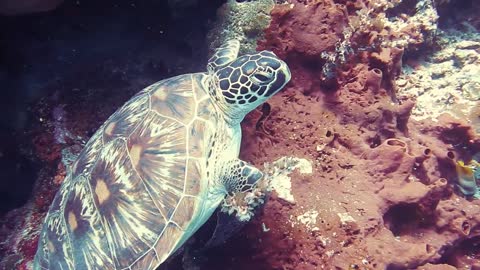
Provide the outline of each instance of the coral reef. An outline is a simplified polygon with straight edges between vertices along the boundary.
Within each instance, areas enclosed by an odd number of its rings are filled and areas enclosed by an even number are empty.
[[[350,61],[333,61],[334,84],[322,72],[329,61],[321,58],[321,51],[339,52],[337,39],[342,37],[349,20],[341,10],[354,4],[348,1],[341,4],[316,1],[305,3],[293,1],[293,5],[276,7],[272,12],[272,23],[258,49],[271,49],[286,59],[292,68],[293,80],[289,88],[269,102],[272,111],[266,124],[268,135],[253,129],[253,124],[259,116],[252,114],[244,128],[245,140],[242,155],[256,164],[284,154],[307,157],[314,162],[314,175],[295,175],[292,179],[292,196],[297,198],[294,204],[272,195],[258,219],[246,227],[248,240],[255,241],[254,253],[258,252],[255,261],[260,264],[268,265],[267,269],[367,268],[384,269],[424,268],[438,266],[445,262],[459,268],[469,265],[479,266],[478,256],[456,251],[475,242],[480,231],[478,200],[468,201],[456,190],[457,178],[455,163],[459,158],[469,159],[480,146],[480,141],[471,125],[462,118],[458,119],[443,113],[433,120],[410,118],[416,99],[398,94],[395,81],[401,71],[403,50],[411,52],[421,49],[430,41],[435,28],[436,16],[429,1],[415,3],[417,12],[425,11],[423,15],[407,16],[408,25],[396,24],[397,28],[382,39],[392,41],[378,45],[371,39],[362,39],[360,35],[350,35]],[[303,38],[309,31],[298,26],[308,25],[322,33]],[[389,8],[408,9],[400,4]],[[357,50],[365,47],[371,48],[365,52]],[[265,226],[270,229],[266,232],[261,229]],[[410,20],[418,21],[421,27]],[[389,27],[387,21],[382,27]],[[334,58],[342,58],[340,53]]]
[[[208,40],[211,51],[230,39],[236,39],[242,42],[240,53],[246,53],[256,51],[257,40],[263,36],[264,29],[267,28],[270,22],[270,12],[274,6],[274,2],[270,0],[238,1],[240,0],[228,0],[217,12],[217,20],[212,27],[208,35]]]
[[[376,94],[358,84],[355,94],[342,96],[332,104],[323,104],[315,98],[299,94],[297,89],[291,88],[270,102],[273,112],[269,119],[270,137],[247,128],[243,155],[257,162],[287,153],[307,157],[314,162],[314,175],[293,175],[292,180],[292,196],[296,198],[295,205],[274,196],[268,201],[260,217],[247,226],[249,241],[256,241],[254,253],[258,252],[256,260],[267,263],[267,269],[315,269],[320,266],[345,269],[353,266],[379,269],[392,268],[416,268],[428,263],[437,263],[443,260],[442,254],[475,237],[480,227],[477,219],[479,202],[465,200],[453,192],[455,180],[454,162],[450,157],[465,155],[461,147],[456,149],[452,146],[459,142],[449,141],[447,134],[452,133],[470,148],[478,148],[478,139],[473,145],[468,142],[475,137],[462,135],[457,121],[445,116],[440,124],[429,122],[418,123],[405,116],[406,109],[392,107],[388,94]],[[326,144],[316,141],[327,136],[323,127],[328,127],[333,140]],[[377,104],[360,103],[358,99],[363,95],[368,95],[367,100],[376,96]],[[353,101],[362,104],[351,110],[358,114],[352,117],[344,106],[352,106]],[[406,121],[406,128],[401,131],[398,124]],[[443,211],[442,207],[447,207],[456,214]],[[262,224],[269,228],[268,233],[261,230]],[[461,230],[464,221],[469,230]],[[291,114],[292,108],[302,114]],[[338,91],[352,91],[346,87]],[[462,212],[463,207],[473,212]]]
[[[403,73],[396,81],[399,94],[403,96],[416,97],[416,104],[412,112],[412,116],[416,119],[422,119],[429,118],[436,119],[441,113],[448,111],[460,118],[467,119],[480,100],[480,80],[478,75],[480,74],[479,62],[480,56],[480,34],[472,29],[467,27],[467,31],[450,30],[444,31],[439,31],[436,42],[440,48],[434,53],[406,64]]]

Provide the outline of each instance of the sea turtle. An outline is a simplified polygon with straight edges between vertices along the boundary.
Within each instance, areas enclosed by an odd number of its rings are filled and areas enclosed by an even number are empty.
[[[145,88],[133,97],[110,117],[91,138],[75,162],[55,197],[44,222],[34,262],[34,269],[154,269],[161,264],[185,242],[212,214],[227,194],[249,191],[263,175],[261,171],[238,158],[241,139],[240,123],[246,114],[276,93],[290,80],[290,72],[286,64],[269,50],[237,57],[240,44],[237,40],[230,40],[217,50],[207,65],[208,72],[181,75],[163,80]]]

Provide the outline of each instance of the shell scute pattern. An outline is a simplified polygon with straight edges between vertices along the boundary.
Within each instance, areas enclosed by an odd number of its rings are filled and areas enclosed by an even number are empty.
[[[205,134],[206,130],[207,124],[205,121],[197,119],[192,123],[189,129],[188,140],[189,143],[188,147],[188,151],[189,157],[199,158],[203,158],[206,149],[204,148],[206,147],[205,143],[203,139],[203,134]]]
[[[165,80],[161,80],[161,81],[156,82],[146,87],[136,94],[137,96],[142,95],[151,91],[154,89],[156,89],[161,85],[165,83]]]
[[[74,261],[75,265],[83,265],[90,269],[94,269],[100,267],[105,269],[114,268],[114,266],[108,244],[104,239],[106,235],[101,220],[101,216],[96,209],[89,187],[86,183],[86,179],[83,178],[72,185],[72,189],[69,193],[66,200],[63,215],[70,243],[78,242],[82,242],[84,245],[72,247],[70,256]]]
[[[187,195],[193,196],[198,195],[202,187],[202,181],[201,183],[202,174],[201,176],[202,167],[201,160],[193,158],[189,158],[187,161],[187,176],[185,181],[185,185],[184,194]]]
[[[72,179],[71,175],[67,175],[60,187],[58,192],[49,208],[49,213],[54,213],[54,212],[63,210],[63,205],[65,204],[66,198],[69,195],[70,191],[73,187],[73,186],[77,179]],[[83,177],[78,177],[79,180]]]
[[[197,76],[193,75],[192,78],[192,89],[196,100],[198,104],[198,102],[205,99],[210,99],[208,92],[205,89],[204,90],[202,85],[206,84],[205,77],[203,76]],[[198,109],[199,108],[197,103],[197,108]]]
[[[62,250],[66,251],[69,250],[70,246],[62,246],[63,241],[68,241],[64,219],[62,215],[63,211],[63,207],[72,187],[73,183],[71,180],[71,176],[69,175],[62,184],[49,209],[49,211],[45,219],[45,227],[41,233],[41,238],[39,241],[39,251],[42,255],[39,264],[43,269],[49,269],[50,265],[48,261],[52,260],[57,261],[59,267],[60,265],[65,266],[67,262],[61,255]],[[60,258],[62,260],[56,260]]]
[[[168,237],[160,237],[155,246],[155,250],[160,251],[158,250],[162,250],[162,254],[158,254],[160,262],[161,261],[162,262],[168,258],[168,257],[172,252],[175,248],[179,240],[183,234],[184,232],[175,223],[171,222],[169,222],[166,227],[163,233],[164,235],[168,235]]]
[[[161,262],[158,261],[158,257],[155,249],[150,249],[149,251],[136,262],[131,266],[131,270],[139,270],[152,269]]]
[[[189,123],[194,117],[196,104],[196,99],[192,90],[192,79],[190,75],[182,75],[184,76],[179,76],[169,79],[150,92],[151,100],[152,110],[165,117],[172,118],[180,122],[185,125]]]
[[[132,134],[128,139],[128,151],[135,169],[143,180],[156,205],[160,210],[164,218],[168,220],[180,199],[184,188],[186,168],[186,129],[184,125],[174,120],[163,117],[154,112],[150,112],[138,128]]]
[[[150,106],[149,99],[149,95],[137,95],[129,101],[121,108],[110,117],[105,123],[103,130],[103,139],[104,145],[116,138],[125,138],[129,136],[137,126],[148,111]]]
[[[217,116],[216,114],[215,116],[215,111],[212,103],[210,99],[207,98],[200,101],[199,102],[197,114],[198,118],[205,120],[206,119],[211,119]]]
[[[183,196],[180,201],[172,217],[172,221],[179,226],[182,230],[186,230],[189,223],[193,216],[196,209],[197,202],[197,198],[195,197],[187,196]]]
[[[73,164],[72,172],[72,177],[74,178],[83,173],[88,174],[99,153],[106,143],[117,137],[127,137],[136,127],[142,118],[148,111],[150,104],[148,95],[144,94],[138,94],[130,100],[110,117],[94,134],[87,143],[77,159]]]
[[[117,268],[121,269],[129,266],[139,257],[154,244],[157,238],[161,233],[165,222],[161,218],[161,214],[154,204],[142,180],[133,168],[131,161],[126,151],[126,141],[122,139],[116,139],[105,146],[91,173],[90,185],[92,189],[92,194],[106,233],[106,238]]]
[[[40,262],[40,266],[44,269],[58,268],[59,269],[71,269],[74,264],[75,263],[71,260],[71,256],[66,256],[63,254],[71,254],[72,250],[70,245],[64,243],[69,243],[68,235],[66,229],[63,217],[61,212],[57,211],[49,214],[48,219],[46,226],[42,232],[43,236],[42,239],[44,240],[42,244],[43,259]],[[53,265],[49,263],[54,262]]]
[[[102,137],[103,131],[103,127],[106,125],[102,125],[94,134],[87,143],[75,162],[73,163],[72,172],[72,179],[74,179],[81,174],[88,173],[95,161],[99,152],[100,152],[103,146],[104,146]]]

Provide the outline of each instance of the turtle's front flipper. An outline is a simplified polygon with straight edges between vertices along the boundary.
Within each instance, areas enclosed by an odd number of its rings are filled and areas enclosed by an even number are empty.
[[[236,218],[241,221],[247,221],[251,218],[256,207],[263,202],[265,194],[258,188],[256,188],[257,183],[263,178],[263,173],[259,170],[250,164],[241,160],[237,159],[225,163],[222,177],[220,178],[224,187],[228,194],[222,206],[222,211],[231,214],[236,213]]]
[[[219,48],[217,48],[213,56],[208,61],[207,69],[211,72],[217,71],[220,68],[222,68],[234,61],[237,58],[240,46],[239,40],[228,40]]]
[[[222,181],[228,193],[232,195],[233,194],[240,192],[244,193],[252,190],[256,183],[263,177],[263,173],[258,169],[252,165],[246,162],[239,159],[228,161],[224,167],[224,174],[222,178]]]

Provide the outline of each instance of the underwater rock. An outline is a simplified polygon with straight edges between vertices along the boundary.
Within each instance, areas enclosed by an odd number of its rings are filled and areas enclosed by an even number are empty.
[[[480,147],[480,142],[467,122],[444,116],[437,118],[438,123],[430,120],[418,121],[410,117],[416,100],[402,95],[394,103],[390,93],[395,93],[395,79],[401,72],[403,49],[398,46],[383,48],[373,53],[360,53],[336,71],[337,89],[328,91],[320,81],[322,68],[327,62],[318,57],[320,50],[335,50],[337,42],[327,43],[342,35],[342,26],[337,33],[332,27],[323,32],[325,37],[317,42],[301,42],[302,34],[292,35],[304,29],[291,30],[302,25],[297,19],[302,18],[307,21],[321,17],[302,15],[320,11],[343,9],[325,1],[315,1],[307,4],[294,2],[291,6],[278,6],[272,12],[272,22],[266,33],[266,39],[259,43],[259,48],[272,50],[286,59],[292,69],[292,83],[282,94],[269,101],[272,111],[266,124],[270,134],[264,134],[252,128],[259,115],[254,113],[247,117],[244,127],[244,141],[242,145],[242,156],[257,163],[287,154],[308,157],[314,162],[313,176],[293,174],[291,190],[297,204],[287,205],[274,195],[268,200],[260,216],[247,226],[247,238],[255,242],[256,262],[268,263],[266,269],[315,269],[319,267],[347,269],[352,267],[380,269],[391,268],[421,268],[427,264],[436,264],[444,258],[444,251],[457,248],[451,244],[476,236],[453,229],[456,233],[443,234],[444,227],[457,226],[458,221],[440,225],[435,222],[444,219],[441,205],[460,203],[454,211],[461,214],[462,207],[476,208],[478,201],[467,202],[455,189],[455,162],[457,158],[470,156]],[[426,6],[418,11],[412,20],[407,17],[394,27],[413,33],[406,39],[399,39],[397,43],[415,50],[425,45],[435,31],[437,18],[430,1],[422,1]],[[305,213],[319,213],[306,225],[298,220],[305,220]],[[468,213],[468,226],[478,228],[480,224]],[[350,215],[354,222],[342,223],[341,215]],[[325,16],[317,30],[329,24],[330,17]],[[371,73],[374,68],[380,68],[384,79]],[[324,143],[326,126],[331,134],[328,143]],[[408,77],[404,76],[400,86],[409,84]],[[348,19],[339,17],[335,28]],[[264,223],[269,228],[268,232],[260,230]]]
[[[424,265],[420,268],[423,270],[453,270],[458,269],[450,265],[446,264],[431,264],[429,263]]]
[[[272,22],[265,32],[265,39],[259,40],[258,49],[267,48],[273,51],[280,57],[288,60],[290,68],[292,72],[292,76],[299,76],[303,77],[302,92],[309,94],[318,89],[318,85],[324,80],[331,80],[335,76],[336,68],[335,59],[331,60],[331,65],[323,74],[321,73],[322,67],[328,57],[326,54],[322,59],[322,53],[334,51],[337,43],[342,34],[343,27],[347,24],[347,19],[345,14],[341,7],[329,1],[313,1],[309,6],[301,2],[296,0],[289,3],[291,4],[276,5],[271,14],[272,18]]]
[[[445,30],[439,30],[437,36],[438,40],[436,42],[441,48],[430,56],[421,57],[417,62],[405,65],[403,74],[398,77],[399,80],[408,82],[399,84],[397,81],[399,95],[405,97],[415,97],[416,104],[412,112],[412,117],[419,120],[429,118],[436,120],[438,116],[446,111],[455,116],[461,119],[469,119],[472,110],[477,107],[480,101],[480,33],[468,31],[460,33],[458,30],[450,29]]]
[[[256,51],[257,44],[257,40],[263,37],[264,28],[267,28],[270,22],[270,12],[274,6],[274,1],[270,0],[239,1],[237,0],[227,0],[225,4],[217,10],[217,21],[212,26],[212,28],[209,32],[207,38],[212,51],[227,40],[232,39],[240,40],[242,44],[240,51],[241,54],[246,53],[251,53]]]

